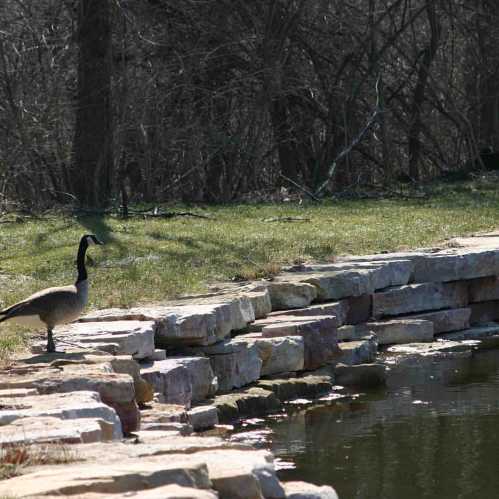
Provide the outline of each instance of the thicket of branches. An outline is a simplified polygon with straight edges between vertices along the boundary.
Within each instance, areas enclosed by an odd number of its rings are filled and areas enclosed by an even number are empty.
[[[126,192],[132,199],[158,202],[172,200],[219,202],[248,198],[296,183],[314,194],[386,184],[402,178],[420,182],[470,163],[484,146],[499,149],[499,22],[499,5],[496,0],[110,0],[5,0],[0,3],[0,194],[3,200],[41,206],[78,200],[85,205],[107,204]],[[109,34],[109,52],[102,51],[92,77],[84,76],[80,57],[94,57],[92,50],[80,53],[85,36],[97,42]],[[85,100],[84,84],[98,93],[108,77],[110,84],[110,103],[93,110]],[[112,137],[93,147],[77,146],[78,139],[104,122]],[[101,191],[99,199],[81,193],[83,189]],[[85,16],[94,16],[83,30]]]

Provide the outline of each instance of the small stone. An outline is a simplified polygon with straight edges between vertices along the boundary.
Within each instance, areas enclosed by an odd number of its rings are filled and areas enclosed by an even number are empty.
[[[206,406],[199,406],[191,409],[188,413],[189,419],[194,431],[201,431],[206,430],[212,428],[219,423],[218,415],[218,411],[216,407],[212,405]]]
[[[331,376],[310,375],[298,378],[278,379],[260,380],[257,386],[267,390],[272,391],[281,402],[297,398],[316,398],[330,391],[332,387]]]

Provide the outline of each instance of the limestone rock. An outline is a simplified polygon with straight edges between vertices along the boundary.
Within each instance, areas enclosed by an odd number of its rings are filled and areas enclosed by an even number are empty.
[[[198,453],[197,457],[205,460],[208,466],[209,474],[213,487],[219,494],[221,499],[285,499],[285,492],[276,475],[273,463],[273,457],[270,452],[263,450],[219,450],[217,451],[205,451]]]
[[[471,309],[469,308],[459,308],[455,309],[449,309],[412,315],[406,318],[426,320],[433,322],[434,328],[434,334],[444,333],[445,332],[456,331],[468,328],[470,323]]]
[[[214,399],[213,404],[217,407],[220,423],[227,423],[242,417],[253,417],[266,415],[279,409],[281,405],[275,394],[271,391],[256,387],[253,387],[242,391],[218,396]]]
[[[378,345],[376,338],[373,334],[372,336],[359,341],[343,342],[339,342],[338,345],[340,352],[335,360],[339,363],[349,365],[364,364],[373,362],[376,358]]]
[[[454,281],[499,275],[499,250],[464,249],[457,250],[428,255],[415,261],[414,276],[413,275],[414,282],[443,282]]]
[[[260,380],[257,386],[266,390],[272,391],[281,402],[297,398],[316,398],[330,391],[332,387],[331,376],[309,375],[304,377],[296,378],[278,379]]]
[[[317,288],[312,284],[296,282],[273,282],[268,283],[267,285],[271,300],[272,310],[282,310],[307,307],[317,298]]]
[[[287,499],[338,499],[338,496],[333,488],[328,486],[318,486],[304,482],[295,481],[297,482],[284,482],[283,485]]]
[[[218,499],[219,495],[212,491],[181,486],[172,484],[173,485],[166,485],[147,490],[141,490],[136,493],[127,492],[120,494],[113,494],[111,499],[129,499],[133,498],[144,499]],[[96,499],[96,496],[92,494],[85,494],[81,495],[78,495],[78,499]]]
[[[150,321],[121,320],[119,321],[74,323],[55,330],[55,339],[66,340],[73,344],[78,344],[88,348],[94,348],[102,350],[115,355],[129,354],[138,359],[146,358],[154,354],[154,323]]]
[[[169,359],[162,361],[156,361],[145,365],[141,370],[141,376],[150,384],[154,387],[155,392],[159,393],[160,397],[160,402],[168,404],[178,404],[186,407],[190,407],[192,398],[192,385],[190,372],[183,364],[174,359]]]
[[[268,318],[278,318],[284,316],[289,316],[287,317],[296,316],[300,317],[307,316],[335,316],[338,327],[339,326],[345,323],[348,310],[348,301],[344,300],[337,301],[339,302],[326,303],[311,305],[305,308],[282,311],[278,311],[268,314]]]
[[[414,284],[403,286],[390,288],[382,292],[375,293],[373,296],[373,317],[392,316],[422,311],[443,309],[444,308],[460,308],[466,306],[468,301],[467,285],[463,282],[443,283],[437,283],[430,282],[421,284]]]
[[[212,428],[219,423],[218,414],[217,408],[211,404],[206,406],[199,406],[191,409],[188,413],[189,420],[195,432],[196,431],[202,431],[207,429]]]
[[[337,332],[338,342],[351,341],[358,341],[363,339],[364,337],[373,333],[367,326],[366,324],[360,324],[356,325],[345,325],[338,328]]]
[[[264,288],[259,288],[246,292],[244,292],[243,296],[246,296],[250,301],[254,311],[254,318],[259,319],[267,316],[272,310],[272,304],[270,295],[269,291],[266,287]]]
[[[35,388],[13,388],[11,389],[0,389],[0,399],[15,397],[22,397],[36,395],[38,394],[38,390]]]
[[[154,457],[110,462],[113,456],[107,456],[103,462],[66,464],[59,466],[46,466],[35,471],[0,482],[0,496],[9,496],[14,490],[20,497],[53,495],[68,496],[74,496],[85,493],[115,494],[142,490],[172,484],[195,488],[210,489],[210,482],[205,462],[196,456],[177,455],[173,454],[167,459]]]
[[[209,357],[212,368],[218,380],[218,389],[222,392],[241,387],[251,383],[260,378],[262,365],[257,346],[253,342],[241,340],[225,340],[214,345],[205,347],[194,347],[189,350],[196,355],[201,354]]]
[[[390,354],[402,355],[405,357],[421,356],[423,357],[442,354],[470,352],[478,345],[479,341],[469,340],[459,341],[441,340],[429,343],[416,343],[400,345],[395,345],[387,348],[387,352]]]
[[[234,341],[243,341],[255,344],[257,348],[259,356],[262,361],[261,376],[299,371],[303,370],[304,366],[304,341],[302,336],[287,336],[271,338],[265,338],[259,333],[250,333],[252,334],[243,335],[236,337]]]
[[[68,420],[64,420],[53,417],[29,417],[18,419],[5,426],[0,426],[0,447],[7,445],[30,445],[34,443],[41,444],[51,443],[55,442],[69,444],[97,442],[111,440],[113,437],[113,425],[101,419],[83,418]]]
[[[184,366],[188,370],[192,388],[192,402],[196,402],[201,401],[214,395],[218,389],[218,381],[212,369],[209,358],[205,357],[177,357],[169,359],[180,365]]]
[[[15,398],[0,399],[0,406],[2,410],[0,414],[0,427],[6,425],[22,418],[49,417],[67,420],[86,418],[102,420],[109,424],[112,429],[112,439],[121,438],[122,434],[121,422],[116,413],[112,408],[102,402],[98,392],[78,391],[69,393],[56,393],[48,395],[27,396]]]
[[[304,340],[304,370],[312,370],[320,367],[332,359],[337,351],[337,343],[336,318],[332,316],[319,316],[317,317],[303,317],[302,320],[293,319],[287,323],[282,316],[279,322],[267,325],[262,328],[262,336],[266,338],[285,336],[302,336]]]
[[[339,385],[348,386],[370,387],[384,384],[386,381],[386,368],[384,364],[376,363],[372,363],[370,364],[363,364],[353,365],[337,364],[334,369],[335,377],[335,383]]]
[[[375,334],[379,345],[433,341],[434,331],[433,322],[427,320],[409,319],[395,319],[384,321],[367,323],[366,327]]]

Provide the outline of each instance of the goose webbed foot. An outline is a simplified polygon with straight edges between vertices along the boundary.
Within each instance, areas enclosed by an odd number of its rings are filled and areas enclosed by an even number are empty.
[[[55,342],[54,342],[52,329],[49,329],[47,332],[47,353],[55,353],[56,351]]]

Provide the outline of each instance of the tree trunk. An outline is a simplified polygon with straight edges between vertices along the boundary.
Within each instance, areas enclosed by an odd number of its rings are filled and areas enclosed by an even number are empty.
[[[85,206],[97,207],[108,204],[111,192],[113,168],[111,92],[111,41],[110,8],[109,0],[80,0],[78,20],[79,25],[78,36],[79,53],[78,70],[78,89],[75,132],[73,146],[73,191],[80,203]]]

